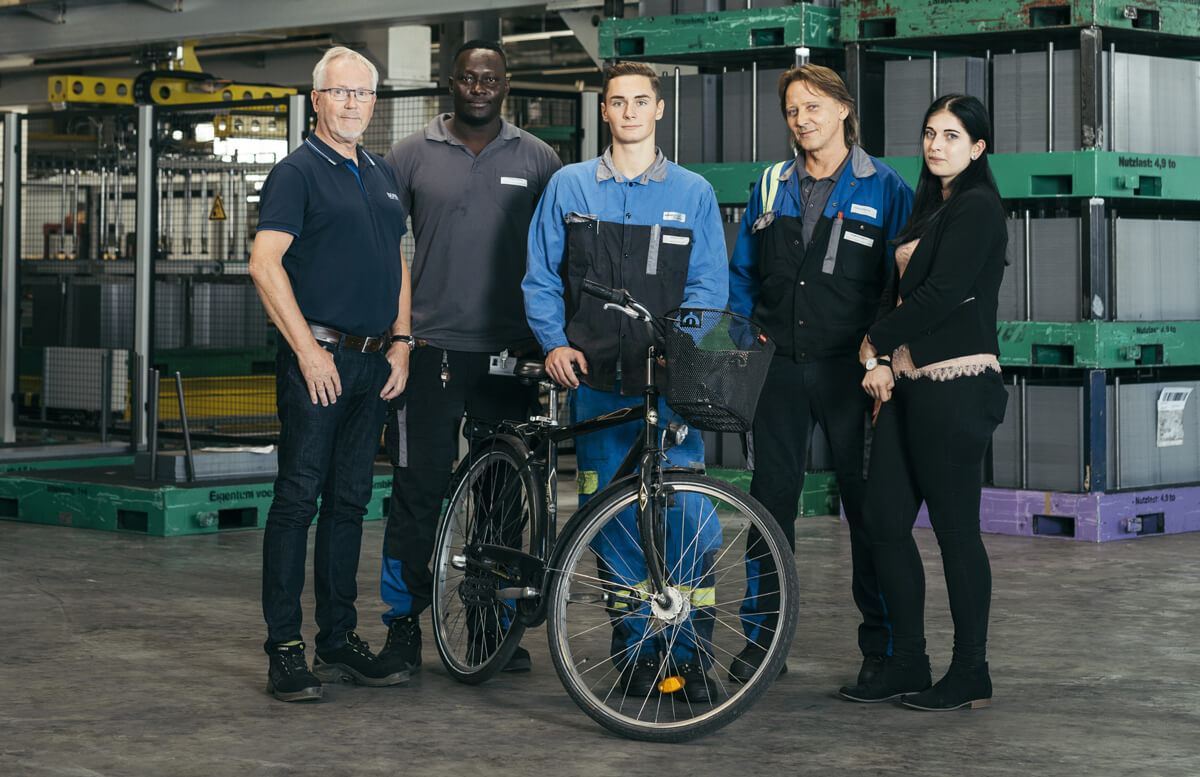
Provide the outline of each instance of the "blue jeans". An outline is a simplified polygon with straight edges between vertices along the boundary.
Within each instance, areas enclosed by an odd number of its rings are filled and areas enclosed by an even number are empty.
[[[327,407],[312,402],[295,354],[285,342],[279,349],[276,362],[277,409],[281,425],[278,453],[278,474],[263,539],[262,602],[269,635],[264,646],[268,651],[282,643],[301,639],[302,613],[300,598],[304,584],[308,531],[315,515],[318,519],[314,558],[314,589],[318,632],[315,644],[317,652],[327,652],[345,644],[345,633],[356,628],[357,575],[363,519],[371,495],[374,463],[384,422],[385,404],[379,395],[391,371],[383,352],[365,354],[322,343],[333,355],[343,394]]]

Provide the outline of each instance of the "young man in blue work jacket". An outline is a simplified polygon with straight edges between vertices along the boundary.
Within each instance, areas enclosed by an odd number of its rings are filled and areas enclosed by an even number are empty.
[[[863,617],[858,636],[864,659],[857,679],[860,684],[878,671],[890,649],[890,633],[861,519],[864,478],[864,444],[867,397],[861,386],[864,371],[857,358],[857,348],[875,315],[892,262],[893,249],[887,245],[907,219],[912,205],[912,191],[896,172],[861,149],[854,102],[841,78],[829,68],[810,64],[784,71],[779,81],[780,108],[792,134],[797,157],[769,167],[751,192],[730,265],[730,310],[756,319],[777,346],[760,398],[750,439],[754,472],[750,492],[772,512],[794,548],[796,518],[814,424],[820,424],[830,444],[840,496],[850,529],[853,598]],[[748,644],[728,669],[733,680],[747,680],[762,662],[759,631],[774,628],[774,617],[757,612],[757,594],[752,585],[741,608]]]
[[[646,380],[646,355],[650,341],[644,327],[603,309],[600,301],[580,293],[584,279],[625,289],[653,313],[660,316],[680,306],[723,309],[727,300],[727,265],[720,218],[712,188],[703,178],[667,161],[655,144],[655,130],[665,106],[654,70],[641,63],[620,63],[605,71],[601,117],[610,127],[613,143],[600,158],[564,167],[552,177],[534,215],[529,237],[528,266],[523,285],[527,319],[545,353],[547,372],[557,382],[572,389],[571,420],[579,420],[640,403]],[[708,701],[716,690],[707,672],[713,661],[704,646],[713,625],[703,606],[697,606],[691,623],[674,636],[669,656],[663,639],[647,633],[645,613],[633,613],[613,620],[612,659],[621,670],[621,683],[630,696],[648,695],[667,673],[681,676],[688,701]],[[642,427],[638,422],[580,437],[576,444],[580,503],[607,484]],[[627,530],[611,525],[599,536],[595,549],[611,583],[630,590],[647,579],[632,509],[619,520]],[[704,462],[703,438],[694,431],[667,454],[675,466]],[[661,424],[675,416],[660,399]]]

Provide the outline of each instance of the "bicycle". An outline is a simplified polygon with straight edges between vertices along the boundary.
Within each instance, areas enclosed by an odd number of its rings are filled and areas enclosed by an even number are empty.
[[[464,683],[482,683],[506,665],[526,629],[547,621],[551,660],[570,697],[597,723],[623,736],[647,741],[680,742],[714,731],[737,718],[762,695],[778,675],[790,646],[797,614],[798,578],[792,553],[776,521],[760,503],[738,488],[692,469],[663,466],[665,452],[691,430],[679,422],[660,429],[655,363],[664,363],[670,377],[666,401],[688,421],[713,430],[744,430],[748,425],[773,347],[750,321],[722,311],[688,310],[660,321],[625,292],[590,283],[585,290],[612,309],[648,325],[663,346],[649,349],[642,404],[562,426],[558,418],[559,386],[547,379],[543,362],[492,357],[495,370],[542,383],[549,393],[549,415],[501,424],[476,444],[453,478],[449,503],[439,525],[434,554],[433,617],[436,646],[448,673]],[[638,419],[644,428],[611,481],[569,519],[558,538],[557,459],[560,442]],[[750,633],[764,651],[758,671],[742,684],[727,672],[730,661],[745,645]],[[632,689],[628,674],[638,655],[663,654],[651,688]],[[596,552],[602,541],[621,534],[637,543],[641,558],[617,560]],[[678,663],[682,653],[705,671],[702,679]],[[738,612],[748,595],[757,601],[754,614]],[[704,356],[717,366],[702,380]],[[727,399],[740,390],[740,403]]]

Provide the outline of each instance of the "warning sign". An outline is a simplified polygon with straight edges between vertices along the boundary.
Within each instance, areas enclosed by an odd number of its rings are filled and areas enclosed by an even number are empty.
[[[214,200],[209,216],[209,220],[226,220],[226,215],[220,195],[217,195]]]

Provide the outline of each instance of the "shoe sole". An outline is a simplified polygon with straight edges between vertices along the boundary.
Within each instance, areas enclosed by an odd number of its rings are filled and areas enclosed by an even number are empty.
[[[406,684],[410,681],[409,671],[402,670],[380,678],[369,677],[349,666],[344,664],[327,664],[314,662],[313,672],[322,682],[331,683],[343,681],[368,687],[388,687]]]
[[[946,707],[927,707],[918,705],[908,701],[902,700],[901,703],[906,708],[923,711],[934,712],[942,712],[959,710],[964,708],[975,709],[985,708],[991,706],[991,698],[966,701],[956,706]]]
[[[267,693],[280,701],[291,702],[320,701],[323,695],[323,686],[313,686],[293,692],[280,692],[268,682]]]
[[[867,698],[859,697],[847,692],[848,689],[839,689],[837,696],[843,699],[859,703],[878,703],[900,699],[904,696],[922,692],[929,687],[916,691],[903,691],[885,697],[873,698]]]

